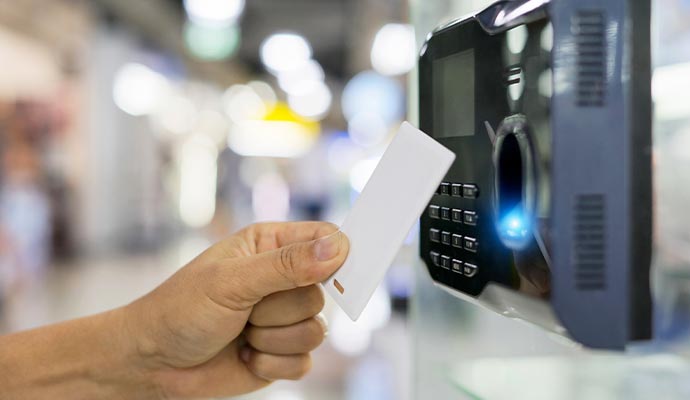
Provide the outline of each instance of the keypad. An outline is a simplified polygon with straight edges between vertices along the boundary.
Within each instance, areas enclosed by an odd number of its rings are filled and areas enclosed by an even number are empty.
[[[430,242],[434,243],[430,252],[431,263],[436,267],[445,269],[464,278],[471,278],[477,275],[476,253],[478,252],[479,246],[477,235],[479,216],[471,201],[479,196],[479,188],[474,184],[470,184],[454,182],[442,182],[438,187],[436,200],[440,200],[440,204],[432,201],[427,210],[428,217],[433,221],[428,233]],[[440,197],[445,198],[442,202]]]

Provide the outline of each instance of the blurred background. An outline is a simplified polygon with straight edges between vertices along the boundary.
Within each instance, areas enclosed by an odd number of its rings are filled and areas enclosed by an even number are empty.
[[[375,167],[397,126],[406,118],[416,123],[415,55],[426,34],[436,26],[491,3],[481,0],[128,0],[19,0],[0,4],[0,334],[119,307],[150,290],[210,244],[249,223],[260,221],[318,219],[340,222]],[[654,21],[655,99],[655,169],[657,189],[657,250],[655,276],[660,339],[637,352],[655,357],[648,365],[632,355],[590,354],[539,330],[475,308],[434,289],[418,261],[415,228],[361,319],[355,324],[330,303],[325,310],[331,327],[327,341],[315,354],[315,368],[302,382],[280,382],[246,399],[291,400],[449,398],[514,399],[521,389],[533,399],[628,398],[630,377],[642,377],[642,393],[667,393],[666,399],[690,397],[690,229],[686,208],[690,198],[690,1],[656,0]],[[552,385],[540,385],[546,372]]]

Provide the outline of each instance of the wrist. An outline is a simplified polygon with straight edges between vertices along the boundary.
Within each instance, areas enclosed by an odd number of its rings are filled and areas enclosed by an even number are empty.
[[[102,329],[105,335],[103,350],[103,356],[107,361],[103,367],[93,371],[93,378],[104,387],[110,387],[119,394],[115,398],[140,399],[160,399],[164,397],[154,379],[155,373],[153,366],[152,358],[142,346],[143,334],[139,319],[130,306],[125,306],[100,315],[102,319]]]

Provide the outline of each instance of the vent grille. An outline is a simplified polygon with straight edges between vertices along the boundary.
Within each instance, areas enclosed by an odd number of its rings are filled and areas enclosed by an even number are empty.
[[[520,65],[513,65],[508,67],[504,71],[503,76],[506,87],[507,86],[520,83],[521,79],[522,69]]]
[[[590,10],[581,10],[572,18],[571,29],[575,39],[577,60],[577,93],[576,102],[579,107],[602,107],[605,103],[606,57],[605,17],[602,11]]]
[[[605,197],[601,194],[587,194],[577,196],[575,204],[574,217],[574,267],[576,287],[580,290],[604,290],[606,285],[605,274],[605,257],[606,253],[605,232]]]

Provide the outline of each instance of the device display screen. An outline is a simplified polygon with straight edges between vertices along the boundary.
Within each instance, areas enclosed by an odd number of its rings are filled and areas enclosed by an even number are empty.
[[[434,61],[432,66],[433,86],[433,115],[434,137],[441,138],[469,136],[474,135],[475,91],[474,50],[470,49]]]

